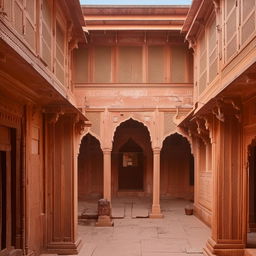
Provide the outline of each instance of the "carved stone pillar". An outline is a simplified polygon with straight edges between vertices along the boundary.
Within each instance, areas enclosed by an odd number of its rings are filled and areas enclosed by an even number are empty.
[[[46,130],[47,134],[46,141],[46,161],[45,165],[46,171],[47,197],[47,207],[46,211],[47,217],[47,253],[68,254],[77,254],[81,243],[77,238],[76,230],[77,220],[75,207],[77,198],[76,174],[74,142],[75,136],[74,138],[75,130],[74,125],[75,121],[73,115],[62,115],[60,116],[51,114],[47,114],[47,119]]]
[[[107,199],[110,203],[111,201],[111,149],[103,149],[103,159],[104,163],[103,168],[103,195],[104,199]]]
[[[156,148],[154,149],[153,150],[153,196],[152,213],[150,214],[150,218],[163,218],[163,214],[161,213],[160,202],[160,148]]]
[[[242,204],[243,200],[243,178],[241,137],[241,125],[235,117],[230,115],[220,120],[214,119],[213,134],[213,187],[213,201],[212,224],[212,236],[208,241],[205,249],[204,250],[205,255],[222,255],[228,256],[234,255],[238,256],[243,255],[244,241],[242,224],[243,224]]]

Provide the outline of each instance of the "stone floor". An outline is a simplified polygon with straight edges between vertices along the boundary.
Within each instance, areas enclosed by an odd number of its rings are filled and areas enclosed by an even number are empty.
[[[188,255],[197,256],[202,255],[202,249],[210,235],[210,229],[195,217],[184,215],[184,206],[189,202],[182,200],[162,200],[161,205],[165,217],[162,219],[150,219],[145,216],[150,207],[150,201],[144,200],[127,198],[113,201],[113,208],[118,209],[117,214],[120,218],[114,219],[114,227],[107,227],[103,228],[94,226],[95,220],[80,220],[78,228],[80,237],[83,239],[84,244],[78,256],[184,256]],[[84,203],[79,207],[80,213],[87,204]],[[93,203],[89,203],[90,207],[94,207]],[[135,215],[142,215],[142,216],[135,218]]]

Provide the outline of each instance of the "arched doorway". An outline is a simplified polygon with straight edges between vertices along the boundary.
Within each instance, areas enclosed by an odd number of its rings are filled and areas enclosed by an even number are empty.
[[[249,185],[248,192],[248,226],[247,243],[247,247],[252,248],[256,248],[256,140],[253,140],[253,141],[248,148],[248,172],[249,170],[248,177],[248,187]]]
[[[89,134],[87,134],[82,140],[79,153],[78,160],[78,199],[80,200],[93,199],[97,199],[102,197],[103,193],[103,154],[99,142],[96,138]]]
[[[194,196],[194,158],[191,152],[190,145],[186,138],[176,133],[169,136],[165,139],[161,152],[160,159],[160,167],[161,173],[160,177],[161,181],[160,186],[161,187],[160,194],[162,198],[180,198],[188,200],[193,200]]]
[[[152,164],[153,158],[149,133],[148,129],[141,123],[132,119],[130,119],[118,125],[114,137],[112,155],[112,190],[113,196],[122,195],[148,195],[152,193]]]

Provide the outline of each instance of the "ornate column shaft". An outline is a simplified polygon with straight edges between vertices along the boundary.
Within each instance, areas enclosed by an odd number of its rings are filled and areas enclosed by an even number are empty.
[[[204,254],[209,256],[216,255],[231,256],[235,255],[240,256],[244,255],[244,249],[245,245],[243,239],[243,231],[242,227],[243,221],[243,217],[241,213],[241,208],[243,197],[243,173],[241,157],[241,126],[236,117],[230,115],[220,120],[215,119],[214,124],[213,157],[213,198],[212,221],[212,235],[204,249]]]
[[[107,148],[109,149],[103,149],[103,160],[104,164],[103,169],[103,195],[104,199],[106,199],[111,202],[111,149]]]
[[[152,213],[150,214],[150,218],[163,218],[163,214],[161,213],[160,202],[160,148],[156,148],[154,149],[153,150],[153,196]]]

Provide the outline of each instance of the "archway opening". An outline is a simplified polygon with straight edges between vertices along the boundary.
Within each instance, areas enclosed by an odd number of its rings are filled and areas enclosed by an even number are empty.
[[[161,198],[163,198],[193,200],[194,196],[194,158],[191,152],[190,145],[186,138],[176,133],[166,138],[163,144],[160,157],[161,183],[161,191],[160,189]]]
[[[149,132],[147,128],[141,123],[132,119],[130,119],[118,125],[114,137],[112,155],[112,180],[113,196],[140,195],[144,195],[152,193],[152,152]]]
[[[96,138],[89,134],[87,134],[82,140],[79,153],[78,160],[78,200],[95,199],[100,199],[103,195],[103,153],[100,147],[100,143]]]
[[[249,172],[248,179],[248,186],[249,184],[248,195],[248,226],[247,243],[247,247],[252,248],[256,248],[256,141],[253,141],[251,145],[249,146],[248,163]]]

